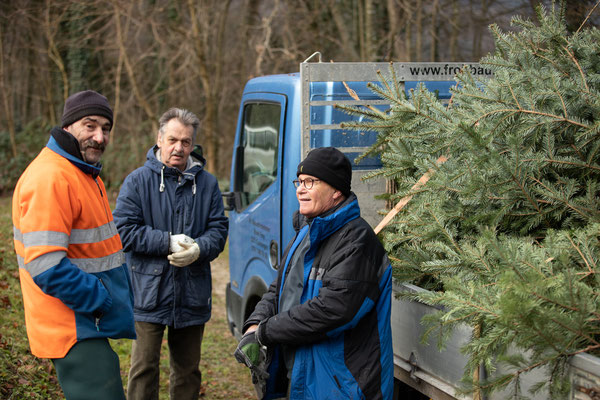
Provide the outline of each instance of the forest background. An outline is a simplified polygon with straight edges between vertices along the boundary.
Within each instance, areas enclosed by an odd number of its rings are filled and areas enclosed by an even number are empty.
[[[102,176],[110,192],[117,191],[125,176],[144,162],[147,149],[155,143],[158,117],[171,106],[187,108],[197,114],[202,121],[198,141],[203,147],[208,170],[218,176],[225,186],[229,175],[231,153],[237,120],[240,95],[247,79],[265,74],[297,72],[299,63],[315,51],[320,51],[326,61],[476,61],[493,50],[493,40],[488,28],[491,22],[510,32],[510,18],[516,15],[530,18],[539,2],[551,7],[551,1],[515,0],[204,0],[107,0],[103,1],[61,0],[13,0],[0,2],[0,194],[10,194],[20,174],[47,141],[49,129],[59,123],[65,98],[79,90],[94,89],[105,95],[113,106],[115,114],[110,146],[103,157],[104,167]],[[565,18],[570,28],[577,29],[596,2],[591,0],[571,0],[567,2]],[[588,25],[597,26],[597,21],[588,21]]]
[[[492,22],[505,32],[514,29],[509,23],[514,15],[534,19],[534,8],[540,3],[552,8],[552,1],[515,0],[323,0],[102,0],[0,0],[0,218],[0,307],[18,312],[2,312],[7,319],[0,321],[0,398],[42,398],[59,392],[48,361],[36,363],[27,352],[17,279],[9,211],[10,195],[21,172],[47,142],[49,129],[58,123],[66,96],[91,87],[107,96],[116,111],[110,146],[103,158],[103,179],[114,196],[126,175],[143,163],[148,148],[155,142],[158,117],[171,106],[186,107],[200,116],[202,123],[199,138],[208,162],[207,169],[217,175],[224,186],[228,178],[240,96],[246,81],[254,76],[298,71],[298,64],[315,51],[321,51],[325,61],[476,61],[494,50],[494,42],[488,27]],[[228,364],[234,344],[227,331],[223,312],[215,321],[215,337],[223,339],[222,346],[208,355],[208,363],[220,367],[207,374],[208,398],[249,398],[247,371]],[[565,20],[570,31],[576,31],[598,2],[594,0],[565,0]],[[125,371],[129,343],[117,347]],[[586,26],[599,26],[598,12],[586,21]],[[223,304],[215,301],[215,309],[223,311]],[[219,340],[210,337],[211,345]]]

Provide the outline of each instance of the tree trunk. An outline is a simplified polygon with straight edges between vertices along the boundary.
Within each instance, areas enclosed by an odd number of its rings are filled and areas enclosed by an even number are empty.
[[[203,18],[203,27],[208,28],[209,12],[204,12],[198,15],[194,0],[188,0],[188,6],[191,22],[191,33],[198,60],[195,64],[205,93],[206,99],[204,120],[201,129],[205,153],[207,161],[206,169],[213,173],[217,173],[217,161],[219,153],[219,132],[217,132],[217,116],[219,96],[221,91],[223,51],[223,38],[229,7],[232,0],[227,0],[224,4],[223,9],[219,10],[219,19],[216,40],[210,41],[202,36],[199,25],[198,17]],[[208,54],[209,50],[205,45],[213,41],[216,54],[214,58]],[[212,73],[209,69],[210,64],[213,68]],[[204,33],[210,35],[205,28]]]
[[[413,54],[412,39],[412,9],[411,0],[404,0],[404,7],[403,7],[405,15],[405,30],[406,34],[405,39],[405,46],[407,59],[405,60],[409,62],[414,60]]]
[[[458,53],[458,46],[459,24],[458,0],[452,0],[452,16],[450,22],[451,27],[450,30],[450,61],[458,61],[459,58]]]
[[[135,96],[137,101],[144,111],[148,120],[152,121],[151,123],[153,132],[157,132],[158,128],[158,123],[156,119],[155,113],[152,109],[145,96],[143,96],[135,73],[133,67],[129,58],[127,49],[125,43],[125,34],[122,28],[120,15],[120,11],[116,4],[113,4],[114,8],[114,16],[116,28],[117,43],[119,50],[119,57],[121,57]],[[131,9],[132,5],[130,5],[126,15],[127,21],[131,21]]]
[[[121,81],[122,68],[123,64],[123,54],[119,51],[119,55],[115,77],[115,99],[113,109],[113,128],[110,135],[109,139],[109,143],[114,140],[114,136],[118,133],[118,129],[114,128],[118,125],[118,119],[120,108]]]
[[[433,0],[431,15],[430,34],[431,38],[430,57],[430,61],[433,62],[437,61],[437,53],[438,33],[439,29],[437,20],[439,8],[439,0]]]
[[[262,30],[264,34],[261,42],[256,45],[256,49],[255,64],[254,72],[255,76],[264,75],[263,68],[264,61],[267,55],[271,50],[271,44],[270,46],[272,31],[272,22],[274,18],[278,11],[279,4],[279,0],[275,0],[275,3],[268,17],[263,17],[262,26]]]
[[[152,137],[156,138],[158,131],[158,124],[155,113],[143,94],[137,79],[130,59],[128,50],[126,46],[126,40],[125,36],[129,26],[133,4],[128,3],[126,13],[126,27],[124,30],[121,23],[121,13],[116,2],[113,2],[114,17],[116,33],[116,42],[119,53],[119,58],[122,62],[128,77],[129,82],[133,91],[134,96],[137,102],[141,107],[145,114],[147,121],[150,121]],[[134,153],[136,164],[140,164],[143,160],[144,151],[140,151],[141,147],[138,139],[138,135],[129,134],[130,147]]]
[[[358,36],[358,41],[359,49],[360,61],[365,61],[366,56],[365,51],[366,46],[365,43],[365,39],[366,35],[365,30],[365,17],[364,0],[358,0],[358,30],[357,28]]]
[[[482,54],[482,38],[484,33],[484,29],[487,29],[488,11],[488,7],[489,5],[488,0],[481,0],[481,14],[479,17],[472,12],[472,16],[471,21],[474,24],[472,57],[477,60],[481,58]],[[471,1],[471,10],[473,10],[473,1]]]
[[[398,8],[394,0],[387,0],[387,4],[386,4],[389,22],[389,29],[387,43],[387,56],[385,57],[386,61],[391,61],[399,57],[400,53],[396,51],[397,47],[397,36],[399,36],[399,25]]]
[[[259,10],[261,2],[261,0],[250,0],[243,2],[243,13],[241,31],[241,37],[247,38],[249,45],[243,49],[243,53],[244,57],[241,61],[240,71],[240,75],[244,81],[254,77],[254,66],[251,61],[255,54],[253,46],[252,35],[253,28],[257,25],[260,18]]]
[[[350,30],[352,25],[347,23],[343,18],[339,2],[335,0],[329,0],[328,4],[332,17],[334,23],[340,39],[343,52],[348,58],[348,61],[357,60],[359,57],[354,46]]]
[[[375,50],[374,46],[375,38],[375,33],[373,21],[374,19],[375,11],[372,0],[364,0],[365,21],[364,37],[365,53],[365,57],[362,61],[375,61]]]
[[[51,24],[59,22],[53,20],[54,16],[50,17],[50,4],[47,4],[44,16],[43,28],[45,33],[48,45],[47,52],[49,58],[54,62],[60,73],[62,79],[63,93],[63,101],[66,101],[69,95],[69,82],[67,73],[64,62],[55,42],[56,27]]]
[[[11,148],[13,157],[17,157],[18,153],[17,154],[16,136],[15,127],[12,109],[12,100],[10,95],[10,91],[5,86],[5,76],[4,61],[5,57],[3,45],[3,36],[1,26],[0,29],[0,89],[2,92],[3,103],[5,115],[7,121],[10,139]]]
[[[415,61],[423,61],[422,52],[422,38],[423,30],[422,23],[423,19],[422,0],[416,0],[416,14],[417,12],[416,18],[415,29],[416,33],[415,46]]]

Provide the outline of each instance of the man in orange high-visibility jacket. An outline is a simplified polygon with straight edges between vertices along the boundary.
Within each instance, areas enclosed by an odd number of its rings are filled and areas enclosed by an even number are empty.
[[[25,319],[31,352],[38,357],[51,359],[57,371],[59,381],[67,399],[125,399],[121,377],[118,357],[109,345],[108,338],[135,338],[131,284],[124,257],[120,238],[114,223],[103,182],[98,175],[101,169],[100,159],[108,140],[113,121],[113,113],[106,98],[97,92],[89,90],[71,95],[66,101],[62,118],[62,128],[52,128],[47,145],[25,170],[15,188],[13,199],[14,244],[17,255],[25,312]]]

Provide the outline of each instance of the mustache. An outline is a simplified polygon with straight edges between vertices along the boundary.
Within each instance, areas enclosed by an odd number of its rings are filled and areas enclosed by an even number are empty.
[[[81,146],[83,151],[84,151],[89,148],[97,149],[103,151],[105,150],[106,146],[106,145],[102,143],[98,143],[91,139],[84,141]]]
[[[182,157],[184,156],[184,152],[182,151],[177,151],[175,150],[171,152],[170,156],[177,156]]]

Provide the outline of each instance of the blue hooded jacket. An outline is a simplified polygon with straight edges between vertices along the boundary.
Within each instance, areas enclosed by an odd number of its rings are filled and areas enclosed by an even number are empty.
[[[260,324],[257,334],[260,342],[268,347],[273,354],[264,399],[276,398],[285,394],[285,376],[289,378],[289,400],[364,399],[390,399],[393,392],[393,355],[391,335],[391,309],[392,269],[384,249],[370,226],[361,216],[356,196],[352,194],[342,204],[309,221],[296,215],[297,234],[282,257],[284,262],[277,279],[270,287],[244,325],[244,331],[251,325]]]
[[[206,160],[192,152],[186,171],[182,172],[175,168],[168,167],[155,157],[159,147],[155,146],[148,151],[145,164],[128,175],[121,188],[114,213],[115,222],[120,235],[131,274],[134,298],[134,316],[136,321],[156,323],[180,328],[204,324],[211,318],[211,278],[210,263],[224,249],[228,228],[221,195],[216,178],[203,169]],[[195,240],[200,250],[200,257],[188,267],[177,267],[170,265],[168,261],[170,234],[184,234]]]

